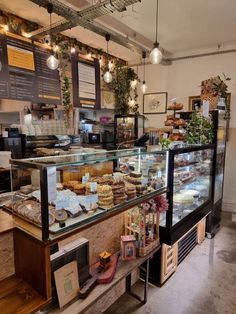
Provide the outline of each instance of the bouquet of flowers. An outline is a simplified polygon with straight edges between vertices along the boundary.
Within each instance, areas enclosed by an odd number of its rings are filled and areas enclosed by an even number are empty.
[[[144,212],[145,214],[159,212],[163,212],[168,210],[168,205],[169,207],[168,201],[164,195],[159,195],[154,198],[149,200],[148,202],[142,203],[140,204],[141,208]]]

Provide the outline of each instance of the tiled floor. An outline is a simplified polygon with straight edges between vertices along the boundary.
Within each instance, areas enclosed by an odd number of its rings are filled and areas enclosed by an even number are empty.
[[[138,301],[130,296],[124,295],[105,312],[107,314],[126,314],[130,313],[145,314],[236,314],[236,222],[231,222],[231,218],[230,214],[224,214],[221,229],[213,240],[206,239],[202,245],[196,247],[179,266],[176,273],[160,288],[155,286],[150,285],[149,290],[148,301],[146,305],[140,305]],[[135,286],[135,292],[140,292],[143,284],[140,280]]]

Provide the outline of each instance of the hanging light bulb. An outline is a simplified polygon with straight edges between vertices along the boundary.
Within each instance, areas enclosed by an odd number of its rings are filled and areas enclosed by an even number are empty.
[[[9,27],[6,23],[3,27],[4,31],[7,32],[9,31]]]
[[[110,60],[108,64],[109,71],[112,71],[114,67],[114,64],[112,60]]]
[[[104,80],[106,83],[110,83],[112,80],[112,75],[108,70],[104,75]]]
[[[136,80],[132,80],[130,84],[132,89],[136,89],[135,88],[137,85],[138,81],[135,79]]]
[[[99,62],[101,68],[102,65],[102,57],[100,55]]]
[[[73,45],[71,48],[71,53],[75,53],[76,51],[75,47]]]
[[[55,56],[53,50],[52,42],[51,27],[51,15],[53,11],[53,6],[50,2],[47,6],[47,10],[50,15],[50,42],[51,50],[51,54],[48,58],[46,62],[49,69],[54,70],[56,70],[57,69],[59,65],[59,61]]]
[[[108,83],[110,83],[112,80],[112,74],[110,72],[109,66],[108,64],[108,69],[104,75],[104,77],[103,77],[105,82]],[[108,33],[107,35],[106,33],[105,38],[107,42],[107,56],[108,54],[108,43],[110,39],[110,35]]]
[[[128,105],[129,103],[129,106],[133,107],[135,104],[135,100],[132,98],[130,99]]]
[[[147,89],[147,86],[145,81],[143,81],[141,88],[142,93],[146,93]]]
[[[55,54],[51,54],[48,58],[46,62],[47,62],[47,64],[48,68],[52,70],[56,70],[57,69],[59,65],[59,61],[58,60],[54,55]]]
[[[147,87],[145,79],[145,64],[146,52],[144,51],[142,52],[143,64],[143,82],[141,88],[142,93],[146,93],[147,89]]]
[[[159,45],[159,43],[155,42],[154,44],[154,48],[152,50],[150,54],[150,60],[152,64],[159,64],[161,61],[163,56],[162,53],[158,47]]]
[[[156,13],[156,39],[154,43],[154,46],[151,52],[149,57],[152,64],[158,64],[161,62],[163,55],[162,57],[162,53],[159,48],[159,43],[157,42],[158,28],[158,0],[157,0]]]

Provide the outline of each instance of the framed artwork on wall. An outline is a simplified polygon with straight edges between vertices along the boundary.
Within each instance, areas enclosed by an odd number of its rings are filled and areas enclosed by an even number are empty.
[[[200,95],[196,95],[198,96],[189,96],[189,111],[195,111],[200,109],[202,104],[201,102],[201,98]]]
[[[143,114],[165,114],[167,110],[167,92],[158,92],[156,93],[148,93],[143,95]]]

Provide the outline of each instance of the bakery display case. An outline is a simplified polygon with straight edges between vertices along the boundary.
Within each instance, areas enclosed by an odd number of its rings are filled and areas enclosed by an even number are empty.
[[[167,166],[168,152],[147,152],[139,147],[120,151],[109,151],[86,154],[75,154],[24,159],[20,160],[11,160],[11,174],[12,192],[3,195],[0,201],[1,207],[10,212],[16,217],[20,227],[43,241],[52,240],[77,229],[82,229],[134,206],[156,195],[166,192],[167,184]]]
[[[136,140],[142,136],[143,135],[144,127],[144,116],[140,115],[115,115],[114,119],[115,125],[115,144],[116,144],[118,148],[129,148],[134,146]]]
[[[210,212],[211,208],[212,187],[213,179],[213,167],[214,145],[194,145],[194,146],[178,148],[169,151],[168,191],[167,195],[169,203],[169,209],[166,213],[162,213],[160,219],[160,232],[162,242],[171,245],[181,238],[181,236],[189,230],[198,222]]]

